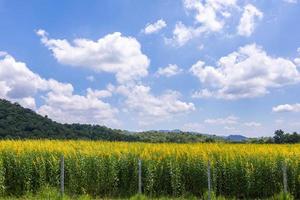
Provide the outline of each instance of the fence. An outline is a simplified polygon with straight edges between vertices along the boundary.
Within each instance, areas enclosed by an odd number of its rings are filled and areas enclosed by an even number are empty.
[[[64,156],[61,156],[60,165],[60,188],[61,196],[63,199],[64,193],[64,182],[65,174],[64,167],[65,169],[64,162]],[[210,160],[208,160],[207,167],[207,199],[210,200],[211,200],[212,193],[211,176],[211,165]],[[283,190],[286,195],[288,193],[287,174],[287,170],[286,163],[284,160],[282,163],[282,168],[283,186]],[[138,194],[142,194],[142,161],[140,158],[138,161],[138,186],[137,190]]]
[[[296,199],[300,199],[300,163],[298,159],[293,160],[289,158],[285,163],[282,158],[272,159],[271,163],[269,158],[265,159],[247,158],[240,160],[236,159],[232,160],[224,157],[211,156],[208,162],[207,158],[197,157],[192,158],[184,157],[166,157],[161,159],[155,158],[155,153],[148,158],[127,154],[116,157],[109,155],[95,156],[91,156],[84,154],[70,154],[61,157],[62,153],[49,152],[28,152],[20,154],[9,151],[4,151],[0,157],[0,191],[1,195],[15,195],[20,196],[27,193],[33,193],[38,192],[43,186],[60,187],[61,197],[66,193],[71,195],[86,194],[99,197],[128,197],[140,193],[153,197],[166,196],[179,197],[186,194],[190,194],[199,197],[207,194],[208,199],[212,198],[214,194],[227,197],[232,197],[248,199],[263,198],[268,198],[282,191],[291,193]]]

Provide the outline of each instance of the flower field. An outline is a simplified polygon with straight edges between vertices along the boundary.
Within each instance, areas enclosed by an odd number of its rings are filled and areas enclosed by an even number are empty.
[[[221,143],[211,144],[160,144],[90,141],[62,141],[36,140],[14,141],[6,140],[0,142],[0,191],[2,196],[9,195],[20,195],[37,192],[41,188],[48,185],[59,188],[60,182],[60,158],[64,154],[65,172],[65,191],[70,194],[87,194],[99,197],[128,197],[137,193],[138,185],[138,160],[142,159],[142,192],[148,196],[167,196],[178,197],[188,194],[201,197],[208,189],[207,165],[209,160],[211,167],[211,186],[215,194],[227,197],[246,198],[266,198],[279,193],[283,190],[283,162],[286,166],[288,190],[296,199],[300,199],[300,145],[289,145],[225,144]]]

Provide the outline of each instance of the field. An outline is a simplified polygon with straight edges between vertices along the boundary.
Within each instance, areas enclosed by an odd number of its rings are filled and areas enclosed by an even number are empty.
[[[268,198],[283,191],[283,165],[286,165],[288,191],[296,199],[300,199],[300,145],[277,145],[227,144],[220,143],[212,144],[158,144],[115,142],[71,141],[30,140],[22,141],[0,141],[0,190],[1,196],[19,196],[29,193],[35,193],[47,186],[59,189],[60,183],[60,158],[64,154],[65,164],[65,193],[73,195],[87,194],[94,197],[129,197],[137,194],[138,184],[138,160],[142,159],[142,188],[145,195],[152,197],[166,196],[171,197],[191,196],[201,197],[207,192],[208,184],[207,169],[209,160],[211,167],[211,184],[214,194],[228,198],[232,197],[249,199],[258,198]]]

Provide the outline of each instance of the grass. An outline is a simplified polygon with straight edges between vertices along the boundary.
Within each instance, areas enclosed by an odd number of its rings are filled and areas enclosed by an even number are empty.
[[[30,193],[19,197],[9,196],[0,198],[0,200],[107,200],[112,198],[94,198],[88,195],[82,195],[76,196],[64,195],[62,198],[60,193],[56,188],[50,187],[45,187],[37,193],[35,194]],[[150,198],[146,196],[138,194],[134,196],[126,199],[122,198],[123,199],[113,198],[116,200],[151,200],[149,199],[158,200],[171,200],[169,199],[177,200],[184,199],[191,200],[195,200],[199,199],[193,196],[189,196],[176,198],[163,197],[157,198]],[[284,194],[282,191],[281,193],[276,195],[271,198],[264,200],[294,200],[294,198],[289,194]],[[230,198],[232,199],[221,197],[217,197],[213,192],[211,195],[211,200],[235,200],[235,198]],[[206,192],[202,198],[204,200],[208,199],[208,195]]]

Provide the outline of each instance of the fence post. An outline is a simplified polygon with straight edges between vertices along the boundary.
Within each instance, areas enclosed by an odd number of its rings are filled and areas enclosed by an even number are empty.
[[[138,161],[138,193],[141,194],[142,194],[142,162],[140,158]]]
[[[64,157],[62,154],[60,162],[60,184],[61,196],[63,199],[64,193]]]
[[[211,174],[210,170],[211,170],[210,160],[208,160],[207,170],[208,184],[208,200],[211,200]]]
[[[288,190],[287,185],[287,172],[286,163],[284,159],[282,166],[283,178],[284,193],[287,194],[288,191],[286,190]]]

